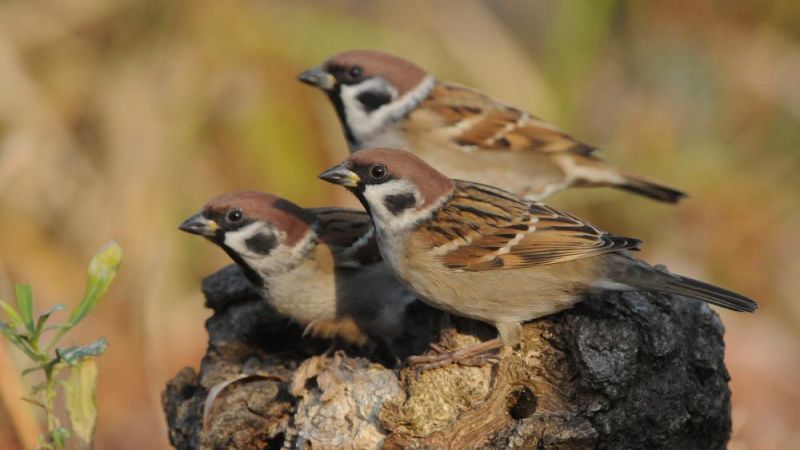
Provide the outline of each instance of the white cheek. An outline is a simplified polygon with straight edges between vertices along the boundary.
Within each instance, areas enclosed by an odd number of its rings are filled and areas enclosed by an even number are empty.
[[[343,85],[340,92],[345,114],[347,125],[355,139],[361,143],[370,140],[374,135],[384,132],[389,125],[416,107],[428,94],[435,84],[435,79],[429,75],[417,87],[398,98],[396,90],[385,80],[381,78],[375,78],[369,79],[357,85]],[[362,104],[356,98],[365,91],[380,91],[387,92],[391,95],[392,101],[370,112],[365,111]]]
[[[267,233],[271,232],[263,222],[254,222],[243,227],[235,231],[225,233],[224,244],[244,257],[254,255],[249,249],[246,243],[246,241],[263,230]]]
[[[389,93],[392,100],[394,100],[397,94],[395,89],[390,86],[385,80],[378,78],[373,78],[356,85],[343,85],[340,92],[347,122],[352,133],[360,140],[370,135],[383,126],[386,120],[385,114],[386,108],[390,103],[370,112],[365,110],[362,103],[358,100],[358,96],[365,92],[372,91]]]
[[[432,213],[428,210],[419,211],[418,206],[424,203],[424,199],[417,189],[405,180],[393,180],[382,184],[367,186],[364,192],[364,196],[372,212],[376,227],[380,233],[387,234],[408,230]],[[402,195],[409,194],[414,196],[416,200],[415,205],[395,214],[386,207],[385,202],[386,197],[392,195]]]
[[[311,249],[317,244],[316,232],[310,231],[295,245],[291,247],[284,244],[286,236],[284,232],[275,229],[261,222],[257,222],[248,225],[234,232],[228,232],[225,236],[224,244],[238,253],[238,254],[248,266],[259,273],[272,275],[285,272],[292,269],[303,257]],[[275,235],[278,245],[267,254],[255,252],[248,247],[246,241],[258,233]]]
[[[393,180],[381,184],[367,185],[364,192],[364,196],[371,208],[374,215],[384,220],[388,220],[399,217],[387,210],[383,200],[388,196],[393,195],[400,195],[409,193],[413,194],[413,189],[408,182],[400,180]],[[401,212],[401,215],[405,214],[408,210]]]

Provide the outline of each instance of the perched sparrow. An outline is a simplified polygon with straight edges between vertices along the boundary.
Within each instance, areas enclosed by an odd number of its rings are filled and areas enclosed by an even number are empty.
[[[483,321],[496,326],[503,344],[514,346],[520,341],[521,322],[552,314],[575,305],[587,293],[604,291],[649,290],[686,296],[738,311],[755,311],[757,304],[744,296],[654,267],[631,256],[628,250],[639,250],[640,240],[611,235],[578,218],[533,201],[528,201],[508,192],[482,184],[449,179],[413,154],[401,150],[367,149],[354,153],[348,160],[320,174],[321,179],[349,188],[368,210],[376,230],[381,253],[400,279],[423,300],[435,307],[454,314]],[[455,357],[467,357],[503,345],[496,339],[469,350],[461,350]],[[454,359],[454,355],[444,355],[445,361]],[[418,357],[415,361],[432,362]]]
[[[409,61],[382,52],[358,50],[336,55],[320,66],[299,74],[299,80],[324,90],[336,109],[352,153],[363,148],[386,147],[406,149],[415,153],[439,170],[455,178],[472,180],[503,187],[533,200],[540,200],[549,195],[570,187],[587,187],[610,186],[666,202],[677,203],[684,193],[625,172],[593,155],[596,148],[582,143],[555,127],[525,112],[495,100],[478,91],[452,83],[439,81]]]
[[[406,306],[415,299],[395,278],[390,268],[382,262],[375,242],[374,231],[366,213],[353,210],[332,208],[304,209],[284,199],[269,194],[252,191],[241,191],[220,196],[207,203],[202,211],[190,217],[179,226],[181,230],[203,236],[219,246],[243,269],[249,280],[262,290],[265,297],[278,312],[306,327],[306,331],[317,337],[340,337],[362,346],[370,335],[388,342],[400,332]]]

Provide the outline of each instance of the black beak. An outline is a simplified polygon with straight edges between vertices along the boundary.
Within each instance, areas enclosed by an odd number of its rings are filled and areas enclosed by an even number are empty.
[[[352,188],[356,188],[361,180],[359,176],[347,167],[347,161],[342,163],[325,171],[319,175],[319,178],[330,183]]]
[[[215,221],[208,219],[201,214],[203,213],[198,213],[193,215],[184,221],[179,227],[179,229],[185,232],[202,236],[209,237],[215,236],[219,226]]]
[[[335,77],[323,69],[318,67],[319,68],[314,68],[301,73],[297,78],[302,82],[314,86],[327,91],[332,89],[336,86],[336,81]]]

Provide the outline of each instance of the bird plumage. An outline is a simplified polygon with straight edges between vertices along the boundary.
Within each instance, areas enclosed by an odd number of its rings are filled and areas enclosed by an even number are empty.
[[[507,345],[517,344],[520,323],[569,308],[592,292],[635,290],[652,290],[687,296],[738,311],[755,311],[757,303],[741,295],[651,266],[630,254],[642,244],[639,240],[610,234],[577,217],[497,188],[467,181],[451,180],[409,152],[385,149],[366,149],[353,154],[347,161],[321,174],[323,179],[346,186],[359,197],[371,213],[382,254],[397,274],[421,299],[442,310],[494,324]],[[401,210],[386,208],[385,198],[403,194],[416,199]]]
[[[596,156],[594,147],[583,143],[556,127],[524,111],[496,100],[479,91],[450,82],[438,80],[407,60],[381,52],[362,50],[354,50],[335,55],[319,67],[300,74],[300,80],[325,90],[336,110],[352,151],[374,147],[401,148],[415,153],[442,172],[456,179],[465,179],[502,187],[534,200],[540,200],[556,192],[572,187],[613,187],[661,201],[675,203],[685,196],[683,192],[623,171]]]
[[[278,312],[306,327],[307,332],[318,337],[340,337],[352,343],[363,344],[371,337],[388,342],[401,333],[405,308],[414,298],[395,278],[389,268],[382,262],[368,215],[364,211],[336,208],[304,209],[286,200],[269,194],[252,191],[242,191],[217,197],[181,225],[182,230],[204,236],[225,250],[244,270],[248,277],[261,291],[263,295]]]

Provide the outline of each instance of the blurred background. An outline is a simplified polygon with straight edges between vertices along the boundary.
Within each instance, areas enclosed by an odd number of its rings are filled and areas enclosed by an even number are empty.
[[[472,85],[550,121],[603,150],[599,155],[624,167],[688,191],[691,197],[676,208],[608,190],[576,190],[551,197],[550,203],[568,209],[613,232],[645,239],[645,259],[759,299],[762,309],[754,316],[719,312],[726,326],[727,362],[732,380],[734,429],[730,449],[800,449],[800,301],[800,199],[800,3],[788,1],[521,1],[383,2],[355,1],[1,0],[0,15],[0,298],[11,299],[14,282],[32,283],[39,306],[79,301],[87,262],[99,245],[116,238],[126,250],[122,270],[106,299],[65,344],[82,344],[104,335],[111,345],[99,363],[97,449],[169,448],[159,395],[166,381],[184,366],[197,366],[207,346],[200,278],[229,263],[222,251],[175,228],[213,195],[246,187],[269,191],[309,206],[354,204],[345,193],[315,179],[318,172],[346,157],[347,149],[334,113],[324,95],[296,81],[294,76],[334,53],[351,48],[377,48],[405,56],[441,78]],[[5,342],[0,343],[0,449],[21,447],[17,434],[35,433],[36,419],[16,378],[21,356]]]

